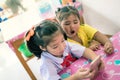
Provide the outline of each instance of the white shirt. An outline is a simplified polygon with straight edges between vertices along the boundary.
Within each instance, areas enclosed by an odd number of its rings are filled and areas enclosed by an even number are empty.
[[[85,47],[82,46],[78,44],[67,42],[66,41],[66,46],[65,50],[63,54],[63,57],[62,58],[56,57],[47,52],[42,52],[41,57],[41,58],[40,62],[41,60],[40,65],[40,73],[44,80],[62,80],[60,76],[59,74],[58,76],[58,72],[62,70],[63,68],[61,64],[62,63],[63,63],[65,56],[67,56],[70,52],[73,56],[74,54],[74,57],[80,58],[83,54],[85,50]]]

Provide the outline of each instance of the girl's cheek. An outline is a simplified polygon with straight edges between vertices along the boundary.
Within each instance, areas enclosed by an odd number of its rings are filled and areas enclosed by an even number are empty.
[[[65,33],[67,33],[71,30],[69,28],[65,28],[63,29]]]

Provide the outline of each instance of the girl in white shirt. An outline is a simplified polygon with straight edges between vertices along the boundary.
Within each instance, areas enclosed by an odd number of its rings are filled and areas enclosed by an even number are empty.
[[[70,64],[76,60],[76,59],[81,57],[82,56],[89,59],[94,60],[97,55],[91,50],[82,46],[78,44],[71,43],[66,41],[64,37],[64,34],[59,24],[54,22],[50,20],[44,20],[38,25],[27,32],[25,39],[26,39],[26,43],[28,47],[28,48],[33,54],[39,58],[40,58],[40,73],[44,80],[62,80],[61,76],[58,73],[66,67],[70,66]],[[96,70],[93,70],[92,72],[88,69],[82,68],[78,70],[77,69],[76,73],[75,73],[69,77],[68,77],[63,80],[78,80],[88,78],[93,78],[93,77],[95,74]],[[103,67],[103,64],[100,66]]]

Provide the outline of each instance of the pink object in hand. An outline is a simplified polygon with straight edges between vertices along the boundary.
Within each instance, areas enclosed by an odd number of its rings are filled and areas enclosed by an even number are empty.
[[[101,49],[97,51],[94,51],[99,55],[101,55],[102,61],[103,59],[105,65],[105,69],[103,71],[99,72],[97,76],[96,76],[94,80],[120,80],[120,32],[117,33],[110,38],[111,42],[112,41],[114,48],[114,53],[110,55],[107,55],[104,51],[103,46],[101,46]],[[68,67],[59,73],[60,74],[62,78],[64,78],[68,77],[76,72],[79,68],[84,67],[88,67],[90,66],[89,62],[90,64],[90,60],[88,60],[82,57],[83,58],[81,58],[74,62]],[[84,80],[88,80],[90,79],[86,79]]]

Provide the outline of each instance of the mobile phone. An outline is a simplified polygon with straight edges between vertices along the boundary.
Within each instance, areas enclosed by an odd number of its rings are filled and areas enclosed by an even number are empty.
[[[101,63],[101,56],[99,54],[90,64],[90,71],[92,71],[98,67],[99,67],[99,66]]]

